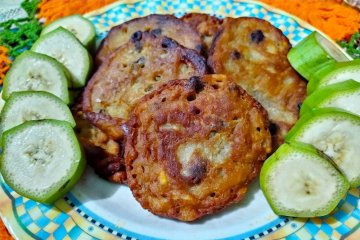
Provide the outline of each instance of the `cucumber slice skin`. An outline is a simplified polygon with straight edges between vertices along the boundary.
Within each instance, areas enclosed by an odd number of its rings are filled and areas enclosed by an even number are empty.
[[[63,100],[68,105],[70,101],[68,90],[69,74],[66,68],[60,63],[53,58],[48,56],[44,54],[38,53],[31,51],[26,51],[17,57],[9,71],[6,75],[4,81],[3,86],[2,97],[5,101],[10,97],[11,93],[15,91],[15,90],[11,90],[13,82],[19,81],[17,78],[17,67],[22,67],[21,65],[27,64],[31,60],[37,61],[41,64],[43,68],[47,68],[50,64],[56,72],[59,77],[60,83],[60,90],[61,94],[51,91],[49,91]],[[34,89],[30,89],[24,86],[24,88],[16,91],[23,91],[36,90]],[[42,87],[38,91],[48,91]],[[36,68],[32,70],[37,71]]]
[[[66,122],[57,120],[39,120],[35,121],[28,121],[20,125],[5,132],[2,137],[2,145],[3,153],[0,160],[0,170],[3,177],[6,183],[19,194],[30,199],[47,204],[51,204],[69,191],[76,183],[80,178],[85,169],[86,164],[84,152],[80,145],[72,128],[70,124]],[[5,163],[9,154],[7,152],[9,139],[11,139],[14,135],[19,134],[24,131],[34,126],[40,126],[43,125],[48,125],[62,129],[62,133],[66,134],[71,140],[73,149],[73,154],[75,160],[73,168],[67,173],[68,177],[63,179],[62,181],[56,184],[56,186],[52,186],[48,193],[43,197],[39,197],[31,194],[18,188],[11,180],[10,174],[6,170]],[[59,144],[59,148],[63,145]],[[44,179],[45,182],[48,179]],[[14,159],[9,160],[13,161]]]
[[[77,126],[69,108],[61,99],[50,93],[41,91],[27,91],[23,92],[14,92],[6,102],[1,115],[0,124],[0,135],[11,128],[21,124],[27,120],[25,116],[22,115],[22,110],[30,110],[32,114],[36,116],[40,116],[40,119],[28,119],[31,120],[54,119],[66,121],[73,127]],[[36,103],[42,103],[42,108],[35,110],[31,107],[31,103],[35,101],[36,98]],[[21,106],[16,109],[16,104],[26,101],[24,102],[28,104]]]
[[[62,27],[60,27],[46,34],[41,37],[36,41],[31,49],[33,51],[42,53],[54,58],[63,64],[68,71],[70,72],[72,80],[72,85],[69,86],[69,88],[79,88],[84,87],[91,73],[93,63],[92,58],[88,51],[74,35],[70,32]],[[53,51],[60,50],[60,45],[61,41],[60,39],[66,40],[66,44],[64,44],[63,49],[71,46],[73,55],[65,59],[64,59],[62,54],[61,57],[57,56],[59,53]],[[76,60],[78,61],[74,61],[74,54],[79,54],[77,55],[82,58]],[[49,45],[54,46],[54,50],[49,50]],[[78,68],[82,69],[79,71],[75,70]],[[66,62],[71,61],[71,64]]]
[[[339,122],[343,121],[347,121],[357,125],[360,129],[360,117],[357,116],[338,108],[323,108],[321,109],[314,109],[301,117],[292,129],[288,133],[285,138],[285,142],[289,143],[302,141],[301,142],[312,145],[316,148],[319,143],[315,136],[310,140],[305,141],[301,139],[304,132],[309,129],[313,122],[318,120],[322,121],[326,121],[328,119],[334,119]],[[345,169],[341,166],[336,163],[335,159],[331,159],[337,167],[343,174],[346,178],[347,175],[346,170],[351,171],[360,167],[355,165],[354,164],[353,169]],[[351,187],[356,187],[360,186],[360,173],[359,176],[355,177],[351,180],[348,179],[349,183],[350,183]],[[328,135],[331,133],[333,129],[330,128],[325,131]],[[357,152],[357,147],[356,149],[352,149]],[[360,161],[359,157],[357,162]],[[356,131],[353,128],[352,131]]]
[[[330,61],[331,62],[335,61],[335,59],[329,55],[327,51],[324,48],[319,42],[318,38],[324,38],[320,34],[316,32],[312,32],[311,34],[299,43],[289,51],[288,55],[288,59],[293,68],[299,72],[305,79],[310,80],[312,75],[319,67],[321,65]],[[340,61],[349,61],[350,59],[343,52],[344,56],[338,57]],[[340,52],[340,48],[336,49]],[[330,42],[329,45],[333,45]]]
[[[87,37],[82,39],[74,34],[83,45],[90,51],[95,51],[96,33],[95,27],[94,26],[90,20],[78,14],[74,14],[66,17],[61,18],[52,22],[48,25],[42,30],[41,35],[42,36],[58,28],[58,27],[62,27],[72,32],[70,25],[72,21],[74,26],[78,28],[82,28],[87,27],[89,31]]]
[[[360,97],[360,83],[356,81],[352,80],[348,80],[343,82],[332,84],[319,89],[314,92],[309,96],[304,101],[301,106],[300,113],[300,117],[307,113],[316,108],[327,108],[332,107],[339,108],[357,115],[360,116],[360,108],[356,110],[358,103],[352,102],[347,104],[341,103],[329,103],[334,99],[340,98],[344,95],[349,95],[359,93]],[[356,106],[352,108],[351,104],[355,104]]]
[[[1,89],[0,96],[0,114],[1,114],[5,104],[5,102],[2,98],[3,91]]]
[[[279,149],[266,160],[261,170],[260,175],[260,186],[269,204],[273,210],[277,215],[295,217],[318,217],[327,215],[333,211],[336,207],[340,201],[346,194],[350,186],[348,182],[336,168],[328,161],[320,156],[315,148],[310,145],[298,142],[294,142],[290,143],[285,143],[279,147]],[[270,182],[269,177],[271,171],[274,171],[276,164],[282,161],[282,159],[288,156],[294,152],[306,155],[320,162],[324,165],[332,169],[337,178],[341,183],[340,192],[338,192],[337,198],[333,198],[330,203],[325,209],[313,212],[295,211],[292,209],[279,209],[275,200],[271,193],[268,182]]]
[[[316,90],[325,86],[341,82],[352,79],[360,83],[360,77],[357,76],[360,75],[360,59],[357,59],[349,62],[343,62],[329,63],[325,65],[313,74],[307,87],[307,93],[310,94]],[[346,76],[348,75],[342,74],[347,71],[351,71],[354,73],[350,76]]]

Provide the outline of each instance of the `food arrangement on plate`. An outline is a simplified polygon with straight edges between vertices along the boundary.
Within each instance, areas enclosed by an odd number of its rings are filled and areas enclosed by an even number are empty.
[[[131,20],[113,28],[101,44],[92,63],[92,56],[95,31],[90,22],[78,15],[58,20],[43,30],[42,36],[31,49],[17,58],[5,79],[2,97],[6,102],[1,115],[2,153],[1,172],[6,182],[18,193],[40,202],[51,203],[71,188],[80,177],[85,165],[84,155],[99,176],[112,182],[128,185],[137,201],[146,209],[154,214],[183,221],[194,221],[242,200],[253,180],[260,175],[260,185],[274,212],[284,216],[307,217],[322,216],[331,212],[350,188],[359,186],[358,136],[360,119],[356,101],[359,97],[357,72],[359,68],[356,60],[350,61],[348,57],[319,34],[315,32],[293,48],[281,31],[264,20],[247,17],[219,19],[205,14],[190,13],[179,19],[171,15],[153,15]],[[79,97],[72,96],[77,89],[82,89]],[[66,104],[71,104],[72,116]]]

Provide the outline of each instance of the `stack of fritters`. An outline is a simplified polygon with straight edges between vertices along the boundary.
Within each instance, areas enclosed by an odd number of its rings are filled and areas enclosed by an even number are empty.
[[[97,57],[98,69],[87,85],[74,111],[77,121],[78,136],[85,148],[89,162],[100,176],[114,182],[123,183],[127,182],[135,197],[143,207],[156,214],[185,221],[191,221],[219,210],[232,203],[240,201],[244,196],[250,183],[257,176],[265,158],[282,143],[284,135],[298,118],[297,106],[305,98],[305,83],[290,66],[286,57],[290,44],[280,31],[265,21],[251,18],[226,19],[222,20],[203,14],[191,13],[179,19],[169,15],[151,15],[124,23],[112,29],[101,45]],[[211,71],[219,74],[208,75],[207,57]]]

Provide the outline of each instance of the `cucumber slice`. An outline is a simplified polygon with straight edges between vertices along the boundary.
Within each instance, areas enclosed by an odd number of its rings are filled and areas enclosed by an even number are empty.
[[[74,15],[69,16],[62,18],[61,18],[51,23],[44,28],[41,33],[41,36],[50,32],[60,27],[62,27],[66,29],[75,35],[78,40],[88,49],[91,51],[95,50],[95,43],[96,33],[95,28],[91,21],[90,21],[86,18],[85,18],[80,15],[76,14]]]
[[[327,64],[322,68],[315,72],[311,78],[309,83],[307,89],[308,94],[310,94],[314,91],[322,87],[332,84],[341,82],[352,79],[356,81],[360,82],[360,59],[359,59],[348,62],[340,62]]]
[[[5,102],[2,98],[3,91],[1,89],[0,96],[0,113],[1,113],[5,104]]]
[[[0,134],[12,128],[25,122],[30,120],[53,119],[67,121],[74,128],[76,124],[68,106],[57,97],[55,95],[45,92],[35,92],[30,91],[26,92],[14,92],[6,102],[1,115],[0,126]]]
[[[327,215],[334,209],[347,192],[349,188],[349,184],[346,180],[330,162],[320,156],[314,148],[298,144],[283,144],[265,163],[261,169],[260,178],[260,184],[265,196],[274,212],[279,215],[298,217],[314,217]]]
[[[360,116],[360,83],[353,80],[349,80],[347,81],[338,83],[326,86],[317,90],[305,99],[301,106],[300,114],[301,116],[305,114],[315,108],[326,108],[333,107],[343,109],[356,115]]]
[[[331,62],[336,61],[341,62],[346,61],[350,61],[352,58],[335,43],[326,38],[317,32],[313,32],[307,37],[289,51],[288,55],[288,59],[290,63],[305,79],[309,80],[312,74],[323,64],[330,61]]]
[[[61,27],[59,27],[53,31],[39,38],[35,43],[32,48],[33,51],[45,54],[54,58],[64,65],[70,73],[72,78],[72,87],[77,88],[84,86],[89,76],[92,64],[92,59],[88,52],[78,40],[74,35],[67,30]]]
[[[6,75],[4,81],[2,99],[7,100],[13,92],[24,91],[47,91],[57,96],[66,103],[69,103],[68,84],[68,78],[66,74],[67,70],[58,62],[54,59],[46,55],[30,51],[26,51],[16,58],[9,71]]]
[[[29,121],[3,133],[2,141],[3,153],[0,165],[1,174],[8,185],[12,187],[16,192],[26,197],[36,201],[50,204],[66,193],[79,179],[85,167],[85,162],[81,148],[74,132],[71,126],[67,122],[55,120],[42,120],[38,121]]]
[[[290,142],[295,141],[313,145],[316,148],[331,158],[350,183],[352,187],[356,187],[360,185],[360,150],[359,146],[360,134],[360,119],[358,116],[333,108],[316,109],[301,117],[294,127],[289,132],[285,139],[286,142]]]

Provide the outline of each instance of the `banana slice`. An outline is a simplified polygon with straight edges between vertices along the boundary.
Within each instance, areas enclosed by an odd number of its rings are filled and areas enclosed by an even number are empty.
[[[313,109],[318,108],[324,108],[333,107],[343,109],[356,115],[360,116],[360,83],[353,80],[346,81],[326,86],[317,90],[305,99],[301,106],[300,114],[301,116],[305,114]]]
[[[265,196],[273,210],[276,214],[280,215],[296,217],[314,217],[327,215],[333,210],[344,196],[349,188],[349,184],[337,169],[328,161],[319,155],[315,149],[309,146],[295,144],[283,144],[265,163],[261,170],[260,177],[260,184]]]
[[[360,60],[358,59],[349,62],[345,62],[327,63],[321,68],[315,72],[311,78],[307,87],[307,93],[310,94],[316,90],[323,87],[328,85],[337,83],[352,79],[360,83]]]
[[[74,128],[76,124],[68,106],[57,97],[55,95],[45,92],[36,92],[28,91],[26,92],[16,92],[12,94],[5,104],[1,115],[0,124],[0,134],[12,128],[25,122],[30,120],[53,119],[67,121]]]
[[[309,80],[312,74],[318,69],[325,63],[338,61],[339,62],[350,61],[352,58],[335,43],[326,38],[317,32],[313,32],[307,37],[290,50],[288,54],[288,59],[290,63],[305,79]]]
[[[90,21],[80,15],[76,14],[74,15],[69,16],[62,18],[61,18],[51,23],[44,28],[41,33],[41,36],[46,34],[60,27],[62,27],[66,29],[75,35],[78,40],[88,49],[91,51],[95,50],[95,41],[96,33],[95,28],[91,21]]]
[[[58,62],[54,59],[46,55],[30,51],[26,51],[16,58],[4,80],[2,96],[3,100],[7,100],[13,92],[24,91],[47,91],[57,96],[66,103],[69,103],[68,85],[68,81],[70,81],[70,77],[66,69]]]
[[[35,43],[32,48],[33,51],[45,54],[54,58],[64,65],[70,73],[72,78],[72,87],[77,88],[84,86],[89,76],[92,64],[92,59],[88,52],[73,34],[67,30],[61,27],[59,27],[53,31],[40,37]]]
[[[85,161],[78,141],[72,128],[67,122],[55,120],[42,120],[38,121],[29,121],[14,128],[8,131],[4,132],[2,139],[3,146],[3,153],[0,166],[1,173],[6,183],[14,189],[18,193],[28,198],[45,203],[52,203],[67,192],[79,179],[85,167]]]
[[[310,144],[331,158],[350,183],[352,187],[356,187],[360,185],[360,150],[359,146],[360,134],[360,117],[337,109],[328,108],[326,109],[318,109],[311,111],[303,116],[289,132],[285,139],[288,142],[296,141]]]

